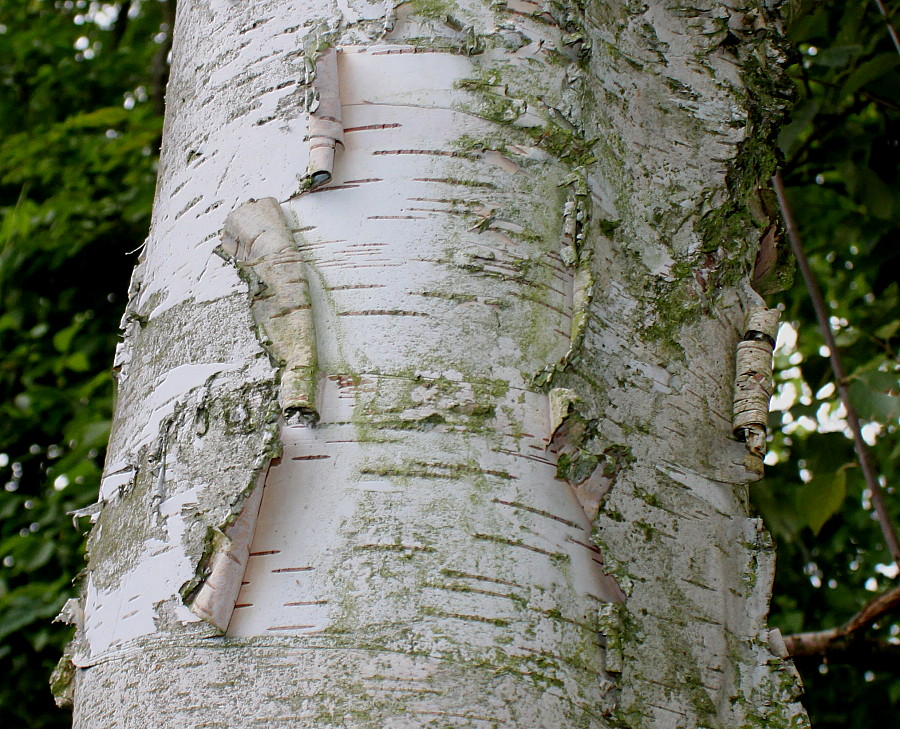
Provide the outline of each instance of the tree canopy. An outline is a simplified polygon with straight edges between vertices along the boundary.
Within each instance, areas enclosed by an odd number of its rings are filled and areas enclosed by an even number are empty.
[[[0,381],[0,669],[10,679],[0,686],[0,713],[7,727],[64,727],[70,718],[54,706],[46,684],[71,630],[51,621],[75,590],[74,581],[83,565],[83,535],[90,521],[77,515],[96,499],[113,399],[112,361],[131,268],[148,228],[153,195],[174,0],[89,1],[0,0],[0,339],[3,353]],[[896,238],[900,219],[900,56],[876,0],[862,3],[795,1],[788,28],[796,99],[779,139],[789,203],[823,294],[845,368],[851,404],[861,418],[894,523],[900,522],[895,469],[898,455],[900,300]],[[778,389],[773,400],[767,478],[752,488],[752,499],[778,543],[778,566],[771,620],[786,635],[842,626],[874,599],[897,586],[898,567],[885,544],[847,427],[824,340],[800,276],[785,292],[767,294],[767,302],[785,309],[776,360]],[[825,654],[798,658],[814,727],[868,727],[900,708],[900,610],[835,641]],[[775,250],[786,247],[774,194],[760,190],[761,207],[773,218],[771,240]]]

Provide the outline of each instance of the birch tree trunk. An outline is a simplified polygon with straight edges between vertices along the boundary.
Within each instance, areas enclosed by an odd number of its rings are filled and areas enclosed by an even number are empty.
[[[774,559],[761,522],[748,514],[746,483],[760,475],[761,461],[732,435],[734,354],[748,311],[762,303],[746,283],[765,226],[757,189],[775,163],[770,144],[783,107],[776,9],[767,0],[694,3],[500,0],[258,0],[179,3],[162,162],[152,231],[134,278],[117,365],[119,398],[81,599],[64,612],[79,625],[70,653],[76,727],[504,727],[513,728],[806,726],[794,677],[765,621]]]

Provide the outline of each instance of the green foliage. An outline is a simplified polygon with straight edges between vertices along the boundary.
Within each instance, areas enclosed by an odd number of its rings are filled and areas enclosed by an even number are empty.
[[[900,59],[874,2],[804,2],[789,31],[798,55],[791,69],[800,98],[778,141],[786,158],[783,174],[803,242],[827,303],[848,378],[850,399],[874,445],[871,452],[888,487],[886,498],[896,525],[900,520],[894,464],[900,452],[900,366],[896,357],[900,331],[900,249],[896,245],[900,215]],[[799,275],[793,288],[781,297],[785,318],[797,333],[796,346],[783,346],[776,354],[779,386],[771,424],[775,431],[766,480],[754,487],[752,497],[778,541],[778,564],[772,618],[785,634],[840,626],[878,593],[895,585],[891,564],[842,414],[822,337],[817,328],[808,293]],[[889,724],[900,706],[900,675],[882,671],[874,657],[851,667],[812,661],[800,662],[813,726],[860,728]],[[900,636],[900,615],[885,618],[868,636],[896,642]]]
[[[69,514],[96,499],[112,404],[112,380],[109,367],[117,340],[117,321],[133,260],[127,253],[139,247],[148,229],[161,124],[154,99],[153,68],[165,60],[163,5],[154,0],[121,4],[132,9],[128,20],[115,21],[115,3],[0,0],[0,231],[0,392],[0,673],[9,679],[0,684],[0,715],[4,727],[19,729],[69,726],[71,718],[54,706],[46,683],[71,630],[51,621],[74,590],[72,580],[83,564],[82,536]]]

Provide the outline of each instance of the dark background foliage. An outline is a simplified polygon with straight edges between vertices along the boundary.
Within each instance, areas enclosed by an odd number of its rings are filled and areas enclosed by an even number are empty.
[[[54,707],[46,684],[71,629],[50,622],[73,591],[73,581],[83,564],[83,533],[89,523],[69,515],[96,499],[113,397],[111,363],[131,267],[148,228],[161,130],[161,112],[174,1],[0,0],[0,517],[0,676],[0,718],[7,729],[69,727],[70,716]],[[900,518],[900,502],[893,490],[898,453],[900,305],[898,227],[900,220],[900,59],[874,2],[800,0],[790,24],[798,102],[780,138],[789,198],[831,313],[851,382],[852,401],[866,424],[894,517]],[[779,557],[772,620],[786,634],[841,625],[873,597],[895,585],[896,568],[885,548],[838,407],[824,345],[801,280],[768,301],[781,304],[790,327],[776,358],[780,393],[772,417],[773,438],[767,479],[753,488],[753,499],[777,541]],[[847,655],[800,662],[815,729],[890,725],[900,703],[900,664],[869,646],[900,644],[900,617],[887,615]]]
[[[161,128],[161,108],[171,6],[156,0],[118,4],[78,1],[0,0],[0,353],[0,676],[0,723],[9,729],[38,729],[70,726],[71,717],[54,706],[46,683],[71,629],[51,622],[65,600],[73,595],[72,579],[82,568],[84,519],[74,526],[71,512],[95,501],[114,394],[110,366],[134,255],[148,230]]]
[[[849,383],[851,402],[860,417],[886,491],[886,501],[895,525],[900,523],[900,500],[895,490],[899,450],[900,388],[897,347],[900,342],[900,99],[900,57],[875,2],[806,1],[792,20],[789,34],[797,55],[789,71],[797,86],[797,103],[779,141],[785,159],[782,174],[804,244],[826,302]],[[877,595],[897,586],[897,569],[885,545],[839,406],[823,337],[816,327],[809,296],[799,275],[790,291],[769,298],[785,307],[783,317],[798,334],[795,347],[782,347],[775,356],[781,397],[774,400],[771,426],[775,432],[766,479],[752,489],[753,500],[777,541],[778,567],[772,605],[772,622],[786,634],[830,628],[844,623]],[[887,615],[869,632],[855,637],[846,654],[798,660],[806,691],[804,700],[815,728],[894,726],[900,702],[900,614]]]

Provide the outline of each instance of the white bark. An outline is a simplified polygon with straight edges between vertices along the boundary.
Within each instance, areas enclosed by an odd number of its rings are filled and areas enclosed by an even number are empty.
[[[135,279],[119,358],[120,397],[85,583],[83,621],[73,646],[76,727],[719,727],[804,725],[792,677],[764,627],[773,557],[759,521],[747,515],[746,486],[759,464],[730,433],[735,347],[743,332],[745,306],[760,302],[738,279],[748,272],[756,237],[746,206],[748,172],[737,148],[764,150],[759,120],[774,109],[748,101],[744,69],[769,66],[765,8],[718,2],[697,8],[651,5],[417,0],[400,5],[362,0],[216,0],[180,3],[163,156],[152,232]],[[740,59],[722,44],[729,32],[748,40]]]

